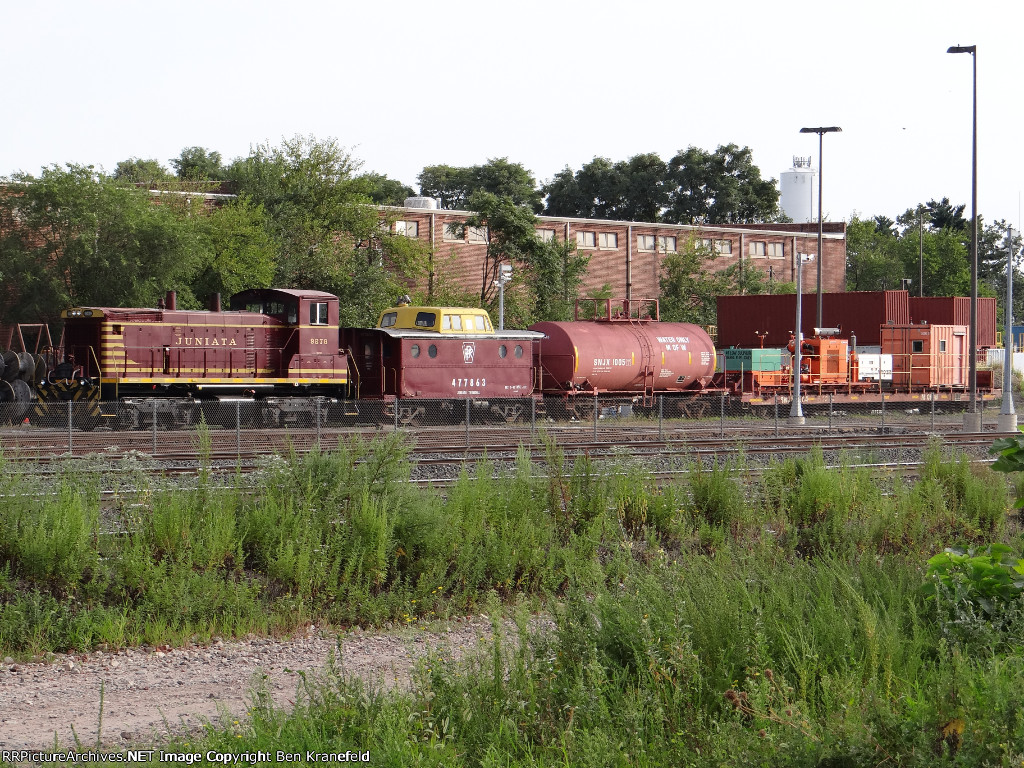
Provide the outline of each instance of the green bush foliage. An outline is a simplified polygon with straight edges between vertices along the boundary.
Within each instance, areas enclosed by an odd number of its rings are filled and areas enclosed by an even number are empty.
[[[1019,558],[1021,536],[1000,474],[932,449],[918,479],[907,483],[815,454],[771,465],[757,479],[742,476],[744,464],[693,467],[661,486],[630,456],[570,462],[551,444],[543,467],[523,453],[508,471],[484,460],[441,494],[409,484],[409,449],[395,436],[375,442],[344,441],[334,449],[270,462],[252,490],[219,487],[208,473],[193,491],[140,487],[101,513],[95,490],[68,477],[49,501],[19,490],[31,481],[0,471],[9,503],[0,540],[0,653],[32,653],[284,631],[307,624],[417,626],[470,612],[491,615],[493,641],[465,660],[439,654],[423,662],[410,691],[383,693],[347,676],[338,666],[304,682],[294,709],[281,712],[256,690],[251,715],[242,725],[210,726],[201,749],[319,751],[369,750],[375,763],[437,765],[702,765],[807,766],[891,764],[1020,765],[1024,755],[1024,605]]]

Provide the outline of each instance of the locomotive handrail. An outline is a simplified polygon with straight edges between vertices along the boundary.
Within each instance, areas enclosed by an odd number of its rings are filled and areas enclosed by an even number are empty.
[[[90,344],[89,349],[90,353],[96,365],[97,377],[102,380],[102,368],[96,355],[94,347]]]
[[[361,388],[361,373],[351,346],[345,348],[346,358],[346,368],[351,369],[354,373],[356,381],[355,388],[355,399],[359,399]]]

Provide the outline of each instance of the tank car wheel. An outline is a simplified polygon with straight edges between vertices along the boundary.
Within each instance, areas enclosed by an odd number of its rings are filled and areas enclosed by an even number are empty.
[[[710,412],[710,405],[706,399],[700,398],[695,398],[688,401],[681,401],[679,405],[682,417],[697,420],[707,417]]]

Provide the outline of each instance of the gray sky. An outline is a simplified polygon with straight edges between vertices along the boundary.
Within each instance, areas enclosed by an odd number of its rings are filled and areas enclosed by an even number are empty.
[[[978,45],[979,209],[989,223],[1001,217],[1019,228],[1024,169],[1022,154],[1021,57],[1024,11],[1017,0],[812,2],[622,0],[485,2],[437,0],[350,3],[307,0],[179,0],[173,3],[75,0],[1,1],[0,54],[4,116],[0,123],[0,176],[74,161],[110,170],[131,156],[168,162],[189,145],[219,151],[226,161],[248,154],[251,146],[301,134],[336,139],[363,162],[363,170],[382,173],[415,187],[417,173],[428,164],[475,165],[497,156],[524,164],[543,182],[567,165],[576,169],[597,155],[617,160],[652,151],[667,159],[690,144],[710,150],[730,142],[750,147],[763,176],[777,179],[797,155],[812,155],[817,168],[817,135],[799,135],[799,127],[840,125],[844,133],[825,136],[824,211],[832,219],[883,214],[894,217],[919,202],[947,195],[970,215],[972,57],[945,54],[950,45]]]

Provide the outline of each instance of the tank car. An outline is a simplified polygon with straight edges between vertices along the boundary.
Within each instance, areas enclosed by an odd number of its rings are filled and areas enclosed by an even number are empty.
[[[548,410],[555,413],[561,408],[574,410],[573,402],[583,396],[620,395],[641,408],[652,406],[657,395],[665,394],[676,395],[671,401],[680,412],[686,412],[691,399],[705,391],[715,374],[716,353],[713,341],[705,330],[696,324],[660,322],[657,300],[592,300],[577,302],[575,322],[539,322],[529,328],[544,335],[534,346],[534,362],[539,378],[539,388],[549,403]]]

